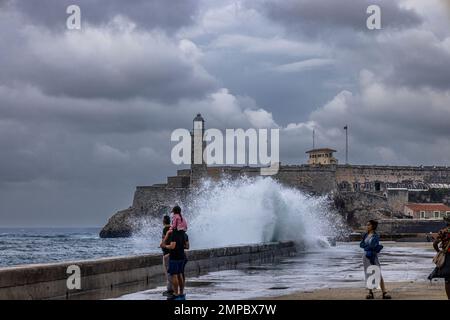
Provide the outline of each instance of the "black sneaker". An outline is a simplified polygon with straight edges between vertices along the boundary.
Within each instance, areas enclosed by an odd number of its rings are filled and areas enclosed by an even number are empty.
[[[167,298],[168,302],[170,300],[176,300],[177,296],[173,295],[174,294],[169,294],[168,296],[167,294]]]
[[[389,300],[393,298],[388,294],[386,293],[388,292],[383,292],[382,297],[382,299],[386,299]]]
[[[162,293],[162,295],[167,297],[174,294],[172,293],[175,291],[167,291],[169,290],[165,291]]]

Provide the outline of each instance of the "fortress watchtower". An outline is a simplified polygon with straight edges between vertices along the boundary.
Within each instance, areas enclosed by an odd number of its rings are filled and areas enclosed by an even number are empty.
[[[328,165],[337,164],[338,160],[334,157],[334,152],[336,152],[336,150],[328,148],[322,148],[318,149],[313,149],[306,152],[309,156],[308,163],[310,165]]]

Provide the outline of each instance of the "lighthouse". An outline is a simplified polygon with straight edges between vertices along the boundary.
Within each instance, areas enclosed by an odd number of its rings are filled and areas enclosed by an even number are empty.
[[[199,112],[193,120],[193,128],[191,132],[191,185],[198,185],[201,178],[206,177],[207,173],[207,167],[206,162],[204,156],[204,151],[206,147],[206,142],[204,141],[205,127],[205,120]]]

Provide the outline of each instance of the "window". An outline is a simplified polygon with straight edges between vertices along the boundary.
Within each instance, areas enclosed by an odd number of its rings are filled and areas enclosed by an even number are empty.
[[[420,219],[426,219],[426,215],[425,211],[420,211]]]
[[[434,218],[436,219],[440,218],[440,211],[434,211]]]

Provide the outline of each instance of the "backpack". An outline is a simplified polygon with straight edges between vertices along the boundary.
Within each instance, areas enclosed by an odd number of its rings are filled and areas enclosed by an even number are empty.
[[[448,241],[447,245],[433,257],[433,263],[435,263],[438,268],[442,268],[444,266],[448,250],[449,250],[450,246],[450,241]]]

